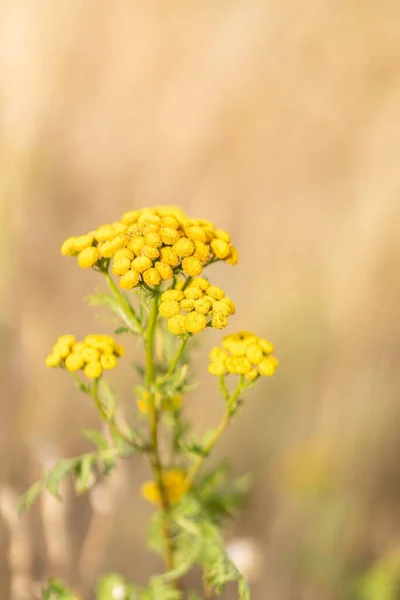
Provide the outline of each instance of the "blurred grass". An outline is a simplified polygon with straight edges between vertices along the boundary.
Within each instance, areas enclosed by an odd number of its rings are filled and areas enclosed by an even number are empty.
[[[315,600],[368,597],[353,583],[398,550],[400,417],[398,376],[400,272],[399,200],[400,8],[396,1],[269,2],[202,3],[120,2],[111,8],[92,2],[49,5],[39,0],[4,0],[0,7],[0,234],[2,279],[0,285],[1,373],[1,481],[20,491],[38,475],[45,456],[74,453],[82,447],[78,431],[96,418],[63,375],[46,371],[42,360],[58,333],[108,330],[81,300],[100,282],[58,254],[62,239],[118,217],[125,210],[146,205],[177,203],[193,216],[205,216],[231,232],[242,257],[236,269],[215,267],[211,274],[237,303],[238,311],[230,329],[253,328],[275,341],[281,364],[279,373],[253,396],[217,451],[229,454],[237,472],[255,471],[255,484],[250,503],[232,532],[253,537],[263,546],[263,570],[254,586],[254,599]],[[93,520],[81,559],[82,541],[93,517],[86,501],[70,499],[67,518],[74,548],[68,575],[87,585],[98,572],[117,568],[142,582],[158,563],[141,551],[149,509],[129,486],[138,486],[147,473],[139,463],[125,473],[110,515]],[[205,373],[203,386],[188,397],[188,409],[199,429],[215,422],[220,409],[210,376]],[[66,569],[52,563],[41,534],[45,517],[37,511],[30,520],[32,559],[29,568],[38,577]],[[208,349],[219,336],[209,333],[195,353],[196,376],[203,379]],[[0,595],[8,598],[7,565],[1,564]],[[1,517],[1,556],[9,546],[7,522]],[[129,367],[120,377],[123,391],[129,393]],[[373,600],[386,600],[384,593],[376,592]]]

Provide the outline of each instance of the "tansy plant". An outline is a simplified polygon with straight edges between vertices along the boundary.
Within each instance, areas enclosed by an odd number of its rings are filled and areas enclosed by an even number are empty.
[[[27,508],[44,488],[58,498],[60,481],[68,475],[72,476],[78,494],[86,492],[101,478],[110,474],[120,461],[139,455],[148,460],[153,478],[141,485],[141,495],[156,507],[149,533],[149,546],[164,557],[165,571],[153,577],[146,587],[126,583],[120,576],[105,576],[97,585],[97,600],[197,600],[217,597],[228,582],[237,581],[238,597],[243,600],[250,598],[248,585],[225,551],[220,530],[240,503],[246,487],[244,479],[228,484],[224,467],[204,471],[204,463],[218,440],[240,408],[245,392],[262,377],[273,375],[278,363],[271,343],[255,334],[243,331],[223,337],[221,346],[211,349],[208,371],[219,379],[219,388],[225,409],[220,424],[200,437],[194,436],[184,414],[187,393],[192,388],[187,352],[188,341],[208,328],[224,329],[235,312],[235,305],[222,289],[201,275],[206,268],[221,260],[234,266],[239,258],[228,233],[204,219],[191,219],[175,206],[129,211],[116,223],[103,225],[85,234],[68,238],[61,246],[61,255],[74,257],[82,269],[92,268],[106,279],[111,294],[98,293],[91,297],[91,304],[104,304],[115,313],[116,328],[114,334],[134,335],[142,341],[143,358],[134,356],[140,381],[134,392],[136,402],[129,420],[120,415],[116,394],[107,382],[107,371],[116,368],[125,360],[123,347],[110,335],[90,334],[80,341],[70,334],[59,337],[46,360],[46,366],[62,369],[73,376],[81,392],[91,399],[103,422],[103,430],[85,430],[84,434],[94,445],[94,450],[79,456],[62,460],[27,491],[22,502],[22,508]],[[52,581],[43,592],[43,599],[71,599],[77,597],[58,581]],[[186,575],[196,564],[202,569],[203,587],[202,592],[189,590]]]

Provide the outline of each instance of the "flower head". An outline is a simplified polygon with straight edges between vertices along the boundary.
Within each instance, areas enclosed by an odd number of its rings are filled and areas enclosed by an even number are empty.
[[[162,477],[163,485],[169,504],[177,504],[188,489],[188,483],[186,479],[184,471],[176,469],[165,470]],[[142,496],[150,502],[157,505],[161,505],[161,494],[159,488],[155,482],[151,481],[143,482],[141,489]]]
[[[195,334],[201,332],[208,326],[221,329],[227,326],[229,316],[235,313],[234,303],[227,297],[222,289],[216,286],[212,286],[205,278],[194,278],[183,290],[179,284],[173,289],[165,291],[161,296],[161,302],[159,308],[159,313],[168,320],[168,330],[175,335],[181,335],[186,333]]]
[[[73,236],[64,241],[61,248],[61,253],[66,256],[77,256],[78,265],[82,268],[98,267],[104,259],[110,260],[112,273],[120,278],[120,288],[131,289],[142,282],[151,287],[156,287],[163,281],[171,280],[176,272],[182,272],[191,278],[200,275],[205,265],[211,261],[223,260],[229,264],[236,264],[238,259],[237,249],[231,244],[231,237],[226,231],[216,228],[213,223],[206,220],[189,218],[182,210],[174,206],[161,206],[153,208],[145,208],[124,213],[119,221],[99,226],[95,230],[79,236]]]
[[[252,333],[243,331],[236,334],[228,335],[223,338],[222,348],[218,347],[214,347],[210,353],[210,364],[208,368],[210,373],[218,376],[222,376],[226,374],[234,374],[243,375],[247,380],[252,381],[256,379],[260,376],[269,376],[273,375],[278,365],[278,360],[272,354],[274,348],[273,344],[264,339]]]
[[[98,379],[102,374],[104,370],[109,370],[114,369],[117,365],[117,359],[124,354],[124,350],[111,336],[100,334],[86,336],[83,341],[77,342],[75,336],[68,334],[59,337],[54,345],[51,353],[46,359],[45,364],[49,367],[62,367],[71,372],[82,370],[86,377],[90,379]]]

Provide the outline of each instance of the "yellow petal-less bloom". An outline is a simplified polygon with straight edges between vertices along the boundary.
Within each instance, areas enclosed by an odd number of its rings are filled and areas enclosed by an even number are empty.
[[[159,285],[161,281],[161,277],[158,271],[154,268],[149,268],[143,272],[143,279],[146,284],[150,286],[155,286]]]
[[[117,365],[117,358],[114,354],[108,353],[104,354],[100,357],[100,363],[103,369],[105,370],[109,370],[114,369]]]
[[[161,302],[161,303],[159,307],[159,313],[164,317],[169,318],[179,314],[180,310],[180,304],[175,300],[168,300]]]
[[[140,279],[139,274],[135,271],[130,270],[123,274],[119,280],[119,284],[122,289],[131,289],[135,287],[139,282]]]
[[[176,243],[177,243],[180,238],[180,236],[179,232],[175,229],[166,227],[167,228],[161,228],[160,231],[160,236],[163,243],[167,245],[171,246]]]
[[[93,240],[93,236],[88,234],[84,235],[82,235],[77,237],[75,240],[75,250],[79,252],[83,250],[92,246]]]
[[[195,311],[192,311],[186,315],[186,328],[188,332],[195,334],[200,332],[206,328],[207,322],[206,316],[202,314]]]
[[[171,469],[164,472],[162,477],[163,485],[169,504],[173,505],[178,503],[187,491],[189,486],[184,472],[178,469]],[[160,506],[162,502],[161,498],[161,494],[159,489],[155,482],[147,481],[141,486],[141,493],[144,498],[155,505]]]
[[[186,325],[186,320],[184,315],[178,314],[168,319],[168,328],[171,333],[175,335],[181,335],[187,332]]]
[[[183,259],[182,266],[184,273],[191,277],[194,277],[198,275],[202,272],[203,266],[200,260],[194,256],[190,256]]]
[[[217,314],[212,317],[211,323],[213,328],[220,330],[225,328],[228,324],[228,320],[226,316],[222,316]]]
[[[83,366],[84,364],[84,360],[82,356],[82,355],[83,354],[71,352],[65,359],[65,367],[66,367],[68,371],[73,372],[80,370]]]
[[[76,254],[77,252],[75,245],[76,238],[75,236],[71,236],[64,241],[61,247],[61,254],[65,256],[72,256]]]
[[[215,375],[224,375],[226,371],[231,374],[244,375],[248,381],[254,381],[260,376],[269,376],[273,375],[278,365],[278,360],[269,353],[273,351],[272,344],[250,332],[242,331],[236,334],[232,334],[224,337],[222,344],[223,348],[214,347],[209,354],[210,359],[209,372]]]
[[[101,377],[103,370],[100,361],[95,360],[88,363],[86,365],[84,369],[84,374],[90,379],[97,379]]]
[[[93,266],[99,259],[99,253],[96,247],[87,247],[80,252],[78,256],[78,265],[82,268],[89,268]]]
[[[57,344],[66,344],[70,346],[74,344],[76,342],[76,338],[74,335],[70,334],[65,334],[60,336],[59,336],[56,341]]]
[[[166,291],[161,295],[161,300],[164,301],[171,300],[175,300],[179,302],[185,298],[184,293],[180,290],[175,289],[171,289]]]
[[[152,262],[150,258],[143,256],[141,256],[134,259],[131,264],[133,270],[140,274],[147,270],[148,269],[152,266]]]
[[[162,280],[168,280],[172,278],[173,276],[173,271],[170,265],[164,262],[160,261],[159,261],[155,263],[155,268],[159,273],[161,277]]]
[[[211,241],[211,248],[213,251],[216,257],[220,259],[224,259],[228,257],[230,254],[230,247],[228,243],[220,239],[215,239]]]
[[[195,246],[193,242],[187,238],[183,237],[182,236],[173,246],[173,248],[179,257],[183,258],[191,256],[194,252],[195,250]]]
[[[166,246],[161,249],[160,254],[161,261],[164,262],[172,267],[176,267],[178,266],[180,262],[180,258],[173,248],[171,247]]]
[[[47,367],[56,367],[60,365],[62,360],[60,354],[55,351],[54,351],[49,355],[47,357],[45,363]]]
[[[120,276],[124,274],[129,270],[131,265],[131,260],[126,257],[122,257],[117,259],[114,258],[112,269],[113,274],[118,275]]]
[[[209,286],[209,288],[207,290],[207,295],[212,297],[216,299],[217,300],[221,300],[223,299],[225,295],[222,289],[216,286]]]

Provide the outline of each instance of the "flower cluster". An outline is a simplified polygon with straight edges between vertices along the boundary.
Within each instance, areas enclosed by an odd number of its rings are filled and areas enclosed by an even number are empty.
[[[188,489],[188,483],[184,471],[177,469],[170,469],[163,472],[163,485],[170,505],[177,504]],[[159,488],[154,481],[148,481],[142,484],[141,490],[142,496],[154,504],[161,505],[161,496]]]
[[[211,285],[205,278],[195,278],[184,288],[179,284],[173,289],[169,289],[162,294],[159,309],[159,313],[168,319],[168,330],[175,335],[180,335],[188,333],[195,334],[200,332],[209,326],[219,329],[225,328],[228,323],[228,316],[235,314],[235,304],[225,294],[221,288]]]
[[[176,207],[146,208],[127,212],[123,214],[120,221],[100,226],[95,230],[76,237],[70,237],[62,243],[61,254],[69,256],[77,256],[78,263],[81,268],[89,268],[95,266],[103,259],[112,260],[112,273],[120,277],[119,282],[121,289],[132,289],[142,281],[149,286],[158,286],[162,281],[172,279],[176,271],[180,270],[188,276],[193,277],[200,275],[205,264],[217,260],[222,260],[230,264],[236,264],[238,260],[237,250],[231,243],[230,235],[225,231],[217,228],[209,220],[188,218],[182,210]]]
[[[124,354],[124,350],[111,336],[100,334],[86,336],[83,341],[77,342],[75,336],[68,334],[59,337],[56,342],[51,353],[46,359],[45,364],[49,367],[64,367],[71,372],[82,370],[88,379],[98,379],[102,374],[104,370],[111,370],[117,366],[117,359]]]
[[[247,380],[252,381],[256,379],[260,376],[269,376],[273,375],[278,365],[278,360],[272,354],[274,347],[272,343],[249,332],[238,332],[240,333],[225,336],[222,343],[222,348],[218,347],[214,347],[209,354],[211,362],[208,368],[209,372],[214,375],[222,376],[228,373],[243,375]]]

